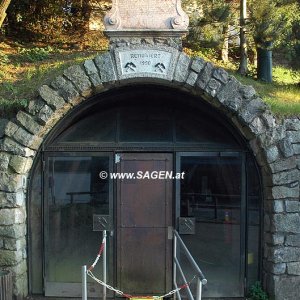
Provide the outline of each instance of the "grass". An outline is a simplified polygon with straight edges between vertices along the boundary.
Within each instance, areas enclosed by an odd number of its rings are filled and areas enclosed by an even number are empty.
[[[87,59],[97,55],[98,51],[85,51],[57,49],[50,47],[32,47],[26,48],[14,45],[10,46],[4,42],[0,44],[0,117],[13,117],[16,112],[21,108],[25,108],[29,101],[35,97],[37,89],[43,84],[49,83],[57,76],[63,72],[68,66],[79,63]],[[203,57],[207,60],[211,60],[214,64],[226,69],[244,84],[253,86],[262,98],[270,107],[274,114],[281,117],[300,115],[300,71],[295,71],[279,66],[274,67],[273,72],[274,82],[270,84],[265,83],[255,80],[252,76],[244,77],[238,75],[236,71],[237,67],[234,63],[229,63],[225,65],[212,57],[208,57],[199,52],[195,54]],[[188,54],[195,55],[192,51]]]
[[[272,112],[276,115],[280,117],[293,116],[300,116],[300,86],[298,82],[292,81],[288,83],[286,76],[282,77],[274,78],[274,83],[266,83],[252,79],[254,78],[244,77],[237,74],[234,74],[238,80],[242,83],[246,85],[252,85],[265,102],[270,106]],[[277,72],[276,68],[273,69],[274,76]],[[298,72],[299,77],[300,76],[300,72]],[[285,81],[285,83],[282,82]]]
[[[57,76],[63,73],[63,70],[72,65],[80,63],[87,59],[91,58],[97,55],[98,52],[94,51],[60,51],[47,48],[34,48],[26,50],[22,49],[18,49],[14,51],[1,51],[1,43],[0,46],[0,117],[13,117],[18,110],[27,106],[28,102],[36,96],[37,89],[43,84],[48,84]]]
[[[199,56],[207,60],[211,61],[216,65],[227,70],[231,74],[235,76],[242,84],[253,86],[259,95],[270,107],[272,112],[279,117],[282,118],[289,116],[300,116],[300,71],[293,70],[282,66],[275,66],[273,69],[273,83],[266,83],[255,79],[255,75],[253,70],[250,70],[250,75],[252,72],[252,76],[242,76],[237,73],[238,65],[235,63],[230,62],[225,64],[219,60],[217,60],[209,53],[194,52],[187,50],[186,52],[192,56]],[[253,65],[249,67],[253,69]]]

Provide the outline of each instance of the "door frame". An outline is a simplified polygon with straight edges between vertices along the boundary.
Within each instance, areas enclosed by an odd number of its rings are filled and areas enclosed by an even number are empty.
[[[243,285],[244,297],[247,293],[247,273],[247,260],[246,258],[248,246],[247,244],[248,238],[248,229],[247,196],[247,182],[246,159],[246,153],[241,151],[219,152],[221,151],[211,151],[207,152],[202,151],[198,152],[175,152],[176,160],[175,164],[176,172],[181,172],[181,157],[221,157],[239,157],[241,160],[241,172],[242,176],[241,181],[241,203],[240,212],[241,216],[240,225],[240,260],[241,264],[240,277],[240,281]],[[175,228],[178,229],[178,220],[180,216],[180,181],[176,181],[175,194]]]
[[[57,282],[53,282],[47,281],[47,260],[49,257],[49,250],[47,246],[49,243],[49,222],[47,219],[49,215],[48,195],[49,193],[49,158],[54,157],[109,157],[109,169],[112,173],[114,162],[113,152],[89,152],[85,151],[81,152],[43,152],[43,174],[42,178],[43,184],[42,218],[43,244],[43,290],[45,296],[54,297],[81,298],[82,288],[81,283]],[[98,284],[93,282],[94,283],[88,283],[88,287],[89,297],[96,298],[102,295],[103,290]],[[109,214],[113,217],[114,210],[113,191],[113,185],[111,181],[109,181]],[[114,263],[114,246],[112,242],[109,251],[112,251],[112,259]],[[111,278],[114,278],[114,268],[112,271]],[[101,241],[101,235],[99,232],[99,244]],[[98,249],[95,249],[95,256],[96,254]],[[94,257],[91,257],[91,263]]]
[[[120,263],[118,260],[119,255],[118,254],[118,241],[119,235],[117,232],[118,225],[120,221],[120,216],[118,207],[118,203],[120,195],[120,184],[115,180],[113,185],[114,187],[114,245],[114,253],[115,257],[114,262],[114,269],[115,271],[114,284],[118,286],[121,282],[118,273],[118,268],[120,268]],[[141,151],[115,151],[114,154],[115,161],[114,164],[114,172],[122,172],[120,162],[118,156],[127,155],[129,156],[140,155],[142,161],[143,156],[152,155],[164,155],[165,157],[170,156],[170,169],[175,172],[174,160],[175,156],[175,151],[150,151],[146,149]],[[174,214],[175,202],[174,190],[175,186],[173,181],[168,189],[169,199],[170,202],[169,207],[170,211],[165,213],[167,214],[170,221],[172,228],[174,228],[175,224]],[[166,290],[171,290],[173,285],[173,280],[172,282],[173,274],[173,266],[172,262],[173,252],[173,244],[170,240],[170,250],[170,266],[167,268],[165,282],[166,286]],[[168,236],[168,228],[166,231],[166,240]],[[129,291],[122,291],[125,292],[131,292]],[[154,158],[153,160],[158,160]],[[166,263],[167,266],[167,260]]]
[[[76,151],[72,152],[64,151],[42,151],[42,195],[43,199],[42,204],[42,231],[44,235],[43,246],[43,289],[46,296],[46,258],[48,254],[46,245],[48,236],[47,231],[46,217],[48,212],[47,207],[48,201],[47,196],[49,187],[47,183],[48,175],[48,158],[55,156],[61,157],[100,156],[109,156],[110,160],[109,166],[113,173],[116,171],[115,155],[125,153],[169,153],[173,155],[173,172],[180,172],[180,158],[183,156],[220,157],[233,156],[240,156],[242,160],[242,173],[243,175],[241,185],[242,193],[241,197],[242,201],[241,206],[241,256],[240,258],[243,269],[241,273],[241,280],[244,284],[245,295],[247,292],[247,251],[248,247],[247,242],[247,227],[248,218],[247,207],[247,169],[247,155],[248,151],[223,151],[223,152],[211,150],[207,151],[181,151],[175,148],[169,150],[165,149],[158,151],[151,149],[139,149],[133,148],[130,150],[123,150],[107,151],[100,148],[98,152],[92,151]],[[172,198],[173,204],[173,222],[174,228],[178,228],[178,218],[180,215],[180,183],[177,179],[173,185],[173,194]],[[112,214],[115,225],[116,219],[116,211],[115,207],[116,203],[116,190],[115,185],[113,182],[110,186],[110,214]],[[113,241],[113,260],[112,281],[114,285],[117,282],[116,273],[116,234],[109,238]],[[99,292],[95,291],[95,297],[99,297],[103,291],[99,287]],[[63,292],[56,297],[75,297],[73,296],[66,296]],[[262,219],[260,222],[260,229],[262,232]],[[74,287],[71,283],[70,288],[74,291]],[[259,266],[261,270],[261,257],[260,260]],[[262,213],[262,208],[260,208],[260,216]],[[77,295],[81,293],[79,288]],[[261,250],[259,252],[261,256]]]

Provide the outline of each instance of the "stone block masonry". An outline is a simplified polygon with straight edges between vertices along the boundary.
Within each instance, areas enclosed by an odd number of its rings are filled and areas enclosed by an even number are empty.
[[[20,111],[14,120],[0,120],[0,268],[12,270],[14,277],[14,296],[24,297],[28,294],[27,247],[27,229],[26,208],[27,180],[34,160],[46,136],[65,115],[84,101],[88,101],[91,96],[124,86],[145,83],[165,86],[190,93],[199,97],[199,101],[203,99],[219,111],[234,124],[236,128],[246,139],[255,156],[263,177],[264,199],[263,268],[264,283],[273,300],[296,300],[300,294],[300,208],[299,201],[300,167],[300,118],[292,118],[281,121],[277,120],[256,93],[252,87],[244,86],[226,72],[199,58],[190,58],[176,48],[172,47],[163,40],[161,45],[158,39],[145,43],[141,41],[127,41],[117,40],[110,51],[85,62],[81,65],[70,67],[48,85],[40,87],[38,97],[30,102],[26,111]],[[138,48],[145,54],[150,53],[146,61],[150,64],[145,68],[134,68],[135,64],[144,61],[137,59],[130,64],[130,50]],[[162,51],[167,54],[157,61],[158,57],[153,58],[154,49],[158,53]],[[122,51],[128,51],[122,57],[118,56]]]

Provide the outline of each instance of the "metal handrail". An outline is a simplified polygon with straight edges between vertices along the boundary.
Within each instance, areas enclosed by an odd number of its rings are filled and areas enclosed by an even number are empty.
[[[179,273],[184,282],[186,283],[187,281],[179,261],[178,262],[177,253],[177,244],[179,241],[179,244],[182,248],[188,260],[191,264],[197,278],[197,285],[196,300],[201,300],[202,296],[202,286],[206,284],[207,284],[207,280],[196,262],[190,252],[181,238],[179,234],[176,230],[173,231],[174,235],[174,241],[173,264],[174,271],[173,278],[173,283],[176,289],[177,287],[178,289],[177,280],[177,268],[179,271]],[[194,300],[194,297],[191,291],[189,286],[187,286],[187,291],[189,300]],[[177,290],[177,295],[179,300],[181,300],[180,292],[178,291]]]
[[[185,244],[181,238],[179,234],[176,230],[174,230],[174,234],[178,240],[182,247],[188,259],[192,265],[193,266],[194,270],[201,279],[203,285],[205,285],[207,282],[207,280],[191,254]]]

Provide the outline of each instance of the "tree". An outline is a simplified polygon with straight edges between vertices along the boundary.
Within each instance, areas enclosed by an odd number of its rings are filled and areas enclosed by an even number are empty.
[[[199,50],[212,49],[222,56],[226,57],[226,51],[229,49],[224,48],[225,38],[225,31],[229,23],[231,12],[231,8],[228,2],[232,1],[214,0],[215,1],[207,0],[187,0],[182,2],[185,9],[189,14],[190,18],[190,31],[185,43],[185,45],[194,49],[195,50]]]
[[[59,0],[30,0],[12,0],[7,12],[8,16],[8,20],[6,28],[5,28],[8,35],[13,35],[23,40],[35,40],[47,42],[55,40],[66,39],[71,35],[74,40],[74,36],[80,37],[88,28],[87,24],[89,19],[90,9],[90,1],[72,0],[67,0],[63,1]]]
[[[246,75],[248,72],[248,53],[247,44],[246,31],[247,11],[247,0],[241,0],[240,3],[240,60],[239,73],[242,75]]]
[[[7,14],[6,15],[6,11],[11,1],[12,0],[0,0],[0,29],[2,25],[4,20],[5,19]]]
[[[257,49],[258,59],[258,79],[260,79],[268,82],[272,81],[272,50],[278,48],[282,45],[286,48],[291,48],[290,41],[293,29],[297,23],[297,17],[299,21],[299,5],[296,0],[249,0],[249,6],[251,30],[254,41]]]

